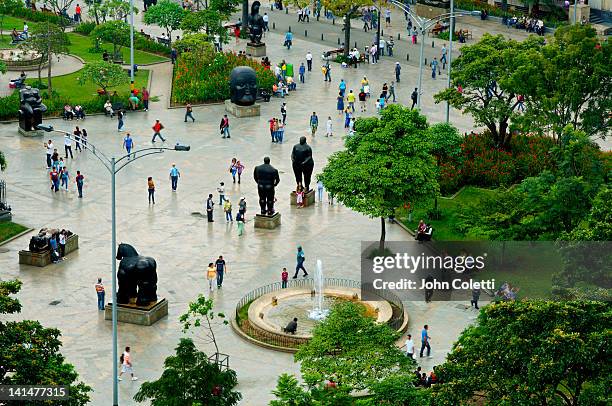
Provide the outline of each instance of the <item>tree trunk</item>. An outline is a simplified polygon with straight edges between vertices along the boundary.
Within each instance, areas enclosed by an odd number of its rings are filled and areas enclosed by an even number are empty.
[[[385,222],[385,218],[381,216],[381,234],[379,244],[379,255],[382,255],[384,251],[385,247],[386,227]]]
[[[344,25],[344,55],[348,57],[350,42],[350,31],[351,27],[350,20],[350,13],[346,15]]]

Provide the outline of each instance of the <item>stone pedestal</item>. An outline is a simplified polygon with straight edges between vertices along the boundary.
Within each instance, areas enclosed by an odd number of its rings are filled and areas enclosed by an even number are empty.
[[[0,221],[9,221],[13,218],[12,217],[11,211],[5,210],[0,210]]]
[[[33,252],[26,250],[20,250],[19,253],[19,264],[31,265],[39,267],[44,267],[51,263],[51,251],[47,250],[42,252]],[[74,234],[66,239],[65,256],[79,248],[78,241],[78,235]]]
[[[18,130],[19,134],[20,134],[27,137],[42,137],[44,132],[41,130],[37,130],[27,131],[20,127],[18,127]]]
[[[274,229],[281,225],[281,216],[278,211],[271,216],[266,215],[256,214],[254,224],[255,228]]]
[[[305,207],[316,204],[315,203],[315,193],[314,189],[306,193],[305,193],[304,197],[303,206]],[[295,191],[292,191],[290,195],[290,203],[293,207],[297,205],[297,196]]]
[[[266,46],[264,43],[258,44],[254,44],[248,43],[246,46],[246,54],[252,57],[262,57],[266,55]]]
[[[138,306],[134,304],[117,304],[117,321],[120,322],[139,325],[150,326],[162,318],[168,315],[168,302],[164,297],[156,302],[146,306]],[[112,304],[108,303],[105,307],[105,320],[112,320]]]
[[[237,105],[231,102],[231,100],[225,100],[225,110],[230,113],[234,116],[238,118],[247,117],[253,117],[261,115],[260,110],[260,105],[256,103],[256,104],[249,106],[243,106]]]
[[[589,22],[590,18],[590,6],[586,4],[582,4],[578,3],[576,11],[575,9],[576,5],[572,4],[569,9],[568,14],[570,24],[575,24],[574,17],[574,13],[576,13],[576,22],[581,23],[584,16],[586,22]]]

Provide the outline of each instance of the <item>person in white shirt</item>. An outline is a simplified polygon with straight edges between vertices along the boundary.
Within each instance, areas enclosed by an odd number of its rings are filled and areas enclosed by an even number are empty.
[[[384,52],[386,44],[386,41],[381,37],[379,41],[379,47],[378,47],[380,52],[380,56],[384,56],[385,54]]]
[[[69,135],[67,133],[64,137],[65,154],[65,158],[67,159],[69,154],[70,154],[70,158],[73,159],[73,155],[71,147],[72,143],[72,141]]]
[[[306,55],[307,68],[308,72],[311,72],[312,70],[312,63],[313,57],[311,52],[309,50]]]
[[[24,22],[23,31],[22,36],[23,34],[23,37],[27,39],[28,37],[28,30],[29,28],[26,22]]]
[[[121,375],[124,373],[129,373],[131,376],[133,381],[137,380],[138,378],[134,376],[132,363],[131,360],[130,348],[129,346],[125,348],[125,352],[122,355],[120,359],[121,365],[122,363],[122,368],[120,373],[118,379],[120,382],[122,380]]]
[[[405,345],[406,347],[406,354],[410,359],[414,358],[414,343],[410,334],[408,334]]]
[[[326,123],[326,137],[331,136],[333,136],[332,128],[333,124],[332,121],[331,116],[328,116],[328,119]]]
[[[269,31],[269,17],[266,12],[263,16],[264,28],[264,32],[267,31]]]
[[[54,150],[54,145],[51,140],[47,140],[49,141],[43,145],[46,149],[46,159],[47,169],[50,169],[52,165],[51,157],[52,157]]]

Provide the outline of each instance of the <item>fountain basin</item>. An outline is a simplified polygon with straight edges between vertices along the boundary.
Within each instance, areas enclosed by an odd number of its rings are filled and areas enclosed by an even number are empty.
[[[4,62],[9,70],[36,70],[42,61],[42,66],[47,66],[48,62],[47,60],[42,60],[42,55],[32,51],[28,52],[20,49],[0,49],[0,60]]]

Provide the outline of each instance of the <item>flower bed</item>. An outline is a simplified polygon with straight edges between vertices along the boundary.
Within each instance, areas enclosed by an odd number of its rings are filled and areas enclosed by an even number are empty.
[[[239,66],[248,66],[256,70],[259,89],[271,90],[275,80],[272,72],[264,68],[260,63],[249,58],[231,53],[200,53],[184,52],[179,57],[175,66],[173,84],[172,103],[196,103],[219,102],[230,98],[229,76],[233,68]]]

